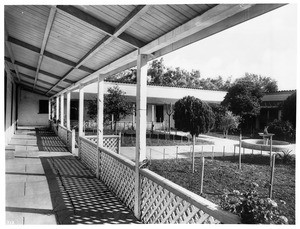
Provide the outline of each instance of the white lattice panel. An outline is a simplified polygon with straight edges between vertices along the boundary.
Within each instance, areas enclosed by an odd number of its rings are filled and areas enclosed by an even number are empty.
[[[69,131],[67,133],[67,146],[69,149],[70,151],[72,148],[72,133],[73,132]]]
[[[184,200],[153,181],[145,177],[142,177],[142,204],[141,208],[142,214],[142,221],[145,223],[185,223],[210,224],[219,224],[220,222],[201,210],[185,200]]]
[[[95,174],[96,173],[97,165],[96,150],[97,146],[93,144],[92,144],[87,141],[80,139],[80,153],[82,162]]]
[[[119,138],[118,136],[114,137],[108,136],[104,136],[103,139],[103,146],[108,149],[116,153],[120,152],[119,151]],[[96,144],[97,144],[97,137],[92,136],[94,137],[87,136],[88,139]]]
[[[127,166],[123,164],[119,161],[109,155],[105,153],[101,153],[101,165],[100,169],[101,179],[108,187],[112,191],[113,191],[124,204],[132,210],[134,206],[134,171]]]

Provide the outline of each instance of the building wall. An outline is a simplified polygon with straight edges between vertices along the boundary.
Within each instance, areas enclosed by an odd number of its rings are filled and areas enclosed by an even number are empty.
[[[11,76],[6,74],[6,71],[5,73],[5,77],[6,79],[4,87],[5,87],[5,105],[4,103],[5,111],[4,110],[5,118],[4,122],[5,136],[5,145],[7,145],[11,139],[15,132],[17,124],[16,111],[17,113],[17,90],[19,90],[17,86],[11,77]]]
[[[46,114],[39,114],[39,100],[48,100],[48,97],[33,93],[23,90],[21,90],[20,93],[19,109],[18,116],[18,125],[21,126],[44,126],[48,125],[48,113]]]

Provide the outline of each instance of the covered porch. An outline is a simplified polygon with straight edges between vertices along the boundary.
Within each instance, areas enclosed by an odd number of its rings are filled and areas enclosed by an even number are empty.
[[[117,209],[119,216],[124,222],[161,223],[241,223],[237,216],[224,211],[220,207],[197,195],[171,182],[147,169],[146,144],[147,62],[173,51],[282,6],[281,4],[197,4],[195,5],[127,5],[68,6],[64,5],[52,6],[5,6],[5,126],[7,153],[6,165],[13,167],[25,156],[23,168],[34,168],[32,164],[26,164],[32,153],[26,144],[32,139],[25,140],[25,149],[11,149],[15,139],[20,133],[18,128],[23,124],[46,126],[60,138],[59,145],[66,150],[64,154],[53,158],[47,157],[54,152],[55,141],[50,141],[46,157],[39,159],[44,171],[51,168],[50,178],[59,179],[57,188],[46,176],[50,190],[65,187],[61,197],[76,201],[68,203],[63,210],[70,211],[68,206],[82,203],[83,193],[78,193],[72,198],[73,191],[81,185],[90,187],[94,196],[99,196],[97,204],[113,193],[112,199],[120,202],[112,201],[106,212],[112,208]],[[103,86],[105,78],[135,66],[137,67],[136,104],[136,154],[134,162],[123,157],[110,148],[103,134],[103,108],[104,93]],[[97,140],[93,141],[84,135],[83,127],[84,101],[85,87],[93,83],[97,83]],[[70,125],[70,107],[71,93],[77,89],[79,93],[78,128],[78,151],[75,146],[75,135]],[[73,210],[74,219],[70,221],[56,221],[56,223],[80,223],[81,217],[88,218],[87,222],[96,223],[103,222],[100,208],[88,209],[88,214],[77,217]],[[73,174],[86,181],[71,183]],[[30,211],[31,206],[24,206],[23,212]],[[16,179],[18,174],[12,171],[13,174],[6,174]],[[46,208],[44,214],[54,210]],[[14,210],[7,206],[8,213]],[[24,100],[29,104],[24,106]],[[66,96],[66,110],[64,103]],[[34,109],[39,106],[38,112]]]

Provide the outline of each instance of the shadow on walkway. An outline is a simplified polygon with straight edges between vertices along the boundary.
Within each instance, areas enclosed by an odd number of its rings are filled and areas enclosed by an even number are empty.
[[[102,224],[106,223],[111,224],[118,224],[139,223],[130,210],[122,204],[104,184],[99,180],[76,158],[72,156],[61,156],[57,157],[41,157],[42,165],[44,169],[50,191],[50,194],[53,206],[53,210],[58,224]],[[37,133],[39,146],[50,151],[53,150],[51,143],[55,144],[54,149],[56,149],[65,147],[58,137],[46,130],[37,129]]]
[[[39,151],[43,151],[62,152],[68,152],[68,150],[66,146],[65,145],[55,133],[51,131],[47,128],[36,128],[35,130],[36,132],[37,144]]]

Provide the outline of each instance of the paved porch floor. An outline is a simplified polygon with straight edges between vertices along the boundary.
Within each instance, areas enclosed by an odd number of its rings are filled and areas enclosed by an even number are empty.
[[[47,129],[40,128],[33,130],[18,130],[10,143],[10,148],[14,148],[14,158],[6,158],[6,224],[102,224],[106,223],[111,224],[118,224],[139,223],[130,210],[121,203],[107,188],[100,180],[96,179],[94,175],[76,158],[70,154],[60,139],[52,132]]]

